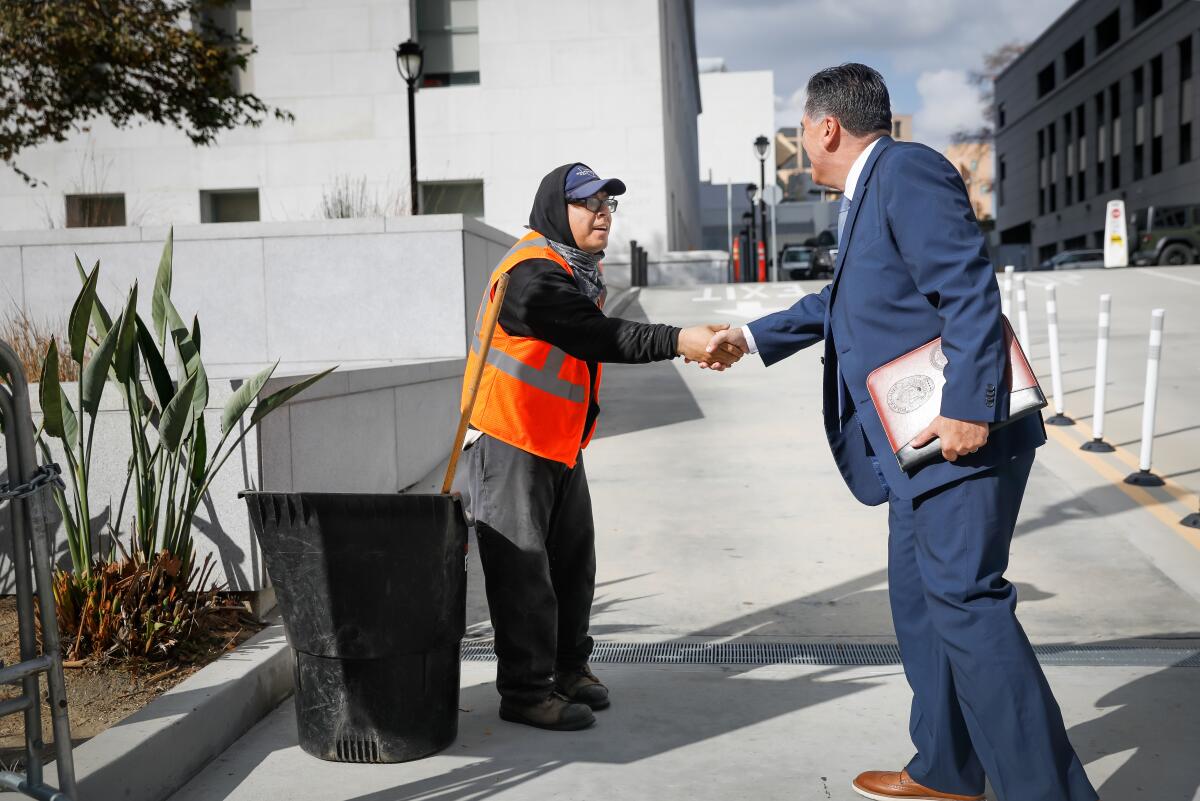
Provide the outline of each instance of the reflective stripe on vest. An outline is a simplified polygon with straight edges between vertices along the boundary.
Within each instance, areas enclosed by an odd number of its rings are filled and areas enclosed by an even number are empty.
[[[489,350],[486,362],[500,371],[520,381],[552,395],[576,403],[582,403],[586,398],[586,388],[562,379],[558,376],[568,356],[564,351],[551,346],[545,362],[540,369],[519,360],[507,353],[494,349]],[[479,334],[477,330],[472,352],[477,357],[479,350]]]

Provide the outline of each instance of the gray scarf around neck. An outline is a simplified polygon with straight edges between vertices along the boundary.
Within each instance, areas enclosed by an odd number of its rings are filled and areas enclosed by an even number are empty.
[[[598,306],[602,308],[606,297],[606,287],[603,275],[599,267],[604,252],[594,254],[548,239],[550,247],[567,261],[572,269],[575,281],[582,293]]]

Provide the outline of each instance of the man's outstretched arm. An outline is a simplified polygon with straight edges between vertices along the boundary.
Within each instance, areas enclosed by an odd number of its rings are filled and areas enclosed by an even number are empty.
[[[722,344],[732,344],[744,352],[758,353],[766,365],[771,365],[823,339],[826,311],[831,285],[826,285],[819,294],[807,294],[788,309],[767,315],[744,326],[718,332],[709,343],[708,352],[713,353]]]

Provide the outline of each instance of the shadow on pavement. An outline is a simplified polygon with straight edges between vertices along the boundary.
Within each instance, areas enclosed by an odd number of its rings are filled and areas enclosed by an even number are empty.
[[[1068,734],[1085,767],[1103,758],[1130,752],[1122,764],[1096,787],[1102,799],[1152,798],[1156,801],[1194,801],[1200,794],[1200,760],[1195,759],[1200,750],[1200,727],[1195,724],[1196,688],[1200,673],[1196,668],[1176,665],[1138,678],[1108,693],[1094,703],[1099,715],[1070,729]],[[1200,631],[1187,634],[1150,635],[1147,639],[1200,639]],[[1112,640],[1105,645],[1136,645],[1138,641]]]

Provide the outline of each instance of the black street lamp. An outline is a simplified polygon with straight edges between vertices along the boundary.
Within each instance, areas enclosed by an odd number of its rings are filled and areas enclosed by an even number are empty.
[[[422,75],[423,69],[423,47],[411,38],[396,47],[395,52],[397,69],[407,85],[408,117],[410,148],[411,213],[415,215],[420,213],[417,177],[417,163],[415,113],[415,100],[416,86]]]
[[[759,197],[759,203],[760,241],[766,243],[766,216],[765,193],[765,161],[769,146],[769,141],[765,135],[759,135],[754,142],[755,153],[760,163],[760,181],[761,191]],[[774,254],[770,254],[773,261]]]

